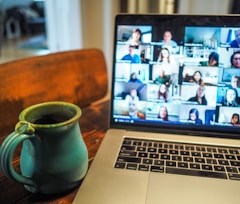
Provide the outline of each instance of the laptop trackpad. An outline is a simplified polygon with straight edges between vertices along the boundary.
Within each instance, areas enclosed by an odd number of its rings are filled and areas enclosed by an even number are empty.
[[[203,178],[188,176],[183,176],[167,174],[161,174],[151,173],[149,177],[148,189],[146,201],[146,204],[194,204],[212,203],[223,204],[229,203],[234,204],[239,204],[240,200],[240,193],[239,195],[240,187],[240,181],[231,181],[219,179]]]

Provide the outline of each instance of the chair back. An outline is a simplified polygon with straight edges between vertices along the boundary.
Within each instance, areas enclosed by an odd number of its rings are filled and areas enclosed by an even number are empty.
[[[0,64],[0,134],[6,134],[13,130],[15,124],[18,120],[19,113],[26,107],[38,103],[49,101],[64,101],[76,104],[82,108],[102,98],[107,94],[108,86],[107,70],[104,56],[101,50],[95,49],[80,49],[82,50],[67,51],[38,56],[31,57]]]

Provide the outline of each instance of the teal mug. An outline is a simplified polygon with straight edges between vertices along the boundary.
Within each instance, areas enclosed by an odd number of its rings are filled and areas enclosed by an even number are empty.
[[[16,124],[15,131],[6,137],[1,146],[0,153],[0,166],[4,175],[17,182],[24,184],[26,190],[35,193],[53,194],[68,191],[78,186],[88,170],[88,153],[86,145],[82,137],[79,125],[79,119],[81,115],[81,110],[77,105],[65,102],[57,101],[55,102],[47,102],[34,105],[27,108],[22,111],[19,116],[19,122]],[[20,167],[21,173],[19,173],[13,168],[12,161],[15,149],[22,144],[20,159]]]

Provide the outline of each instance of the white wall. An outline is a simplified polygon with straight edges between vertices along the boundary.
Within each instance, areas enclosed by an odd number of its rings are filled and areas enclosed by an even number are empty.
[[[99,48],[104,52],[107,64],[109,77],[109,85],[111,82],[112,65],[113,37],[113,33],[114,17],[118,10],[119,6],[118,1],[106,0],[71,0],[71,2],[68,0],[46,0],[45,4],[46,8],[47,26],[47,36],[48,46],[51,52],[55,52],[59,51],[86,48]]]
[[[202,14],[225,14],[229,13],[232,4],[232,0],[179,0],[179,13],[184,14],[197,14],[195,13]]]
[[[115,1],[109,0],[81,0],[82,10],[83,34],[83,47],[87,48],[91,48],[93,47],[97,48],[102,49],[105,55],[106,60],[108,69],[109,79],[109,86],[111,82],[112,65],[113,51],[113,31],[115,15],[118,13],[119,5],[119,1],[113,0]]]
[[[81,15],[80,11],[81,11],[80,0],[71,0],[71,3],[69,3],[69,0],[45,0],[46,20],[46,30],[48,46],[51,52],[54,52],[68,50],[78,49],[83,47],[82,42],[82,26]]]

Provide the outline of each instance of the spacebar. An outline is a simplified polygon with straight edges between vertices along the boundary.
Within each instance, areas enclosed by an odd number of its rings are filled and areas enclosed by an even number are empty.
[[[192,176],[207,177],[212,178],[227,179],[227,177],[226,173],[217,172],[203,171],[198,170],[184,169],[180,169],[176,168],[166,167],[166,173],[175,174],[188,175]]]

